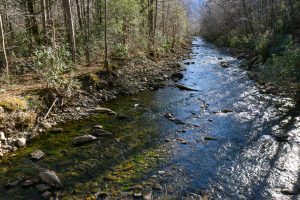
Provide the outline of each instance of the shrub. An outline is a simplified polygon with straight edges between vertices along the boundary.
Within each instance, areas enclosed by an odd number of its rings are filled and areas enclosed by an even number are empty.
[[[34,69],[47,84],[48,89],[49,88],[55,88],[57,89],[62,87],[67,84],[68,80],[67,80],[61,76],[65,73],[71,71],[75,68],[71,60],[71,56],[69,51],[64,47],[53,48],[51,47],[44,47],[34,52],[35,57],[34,68]]]
[[[268,56],[269,52],[270,41],[270,37],[271,37],[269,32],[267,30],[267,32],[263,34],[258,38],[255,46],[255,50],[258,55],[263,56],[261,57],[265,60]]]
[[[15,120],[16,122],[24,127],[33,128],[34,125],[36,121],[37,115],[36,113],[32,112],[20,112],[16,115]]]
[[[270,81],[281,83],[286,83],[291,82],[300,81],[300,49],[297,45],[293,43],[291,39],[290,39],[288,43],[287,43],[283,46],[283,50],[281,53],[273,54],[271,58],[267,61],[265,71],[264,69],[263,74],[264,78]]]
[[[111,57],[116,58],[114,59],[119,59],[123,60],[128,58],[129,49],[127,45],[119,44],[117,44],[113,49],[111,53]]]

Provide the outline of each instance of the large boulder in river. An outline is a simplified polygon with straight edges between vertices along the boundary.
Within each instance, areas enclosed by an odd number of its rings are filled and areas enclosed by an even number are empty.
[[[172,80],[176,81],[180,80],[184,77],[182,73],[178,72],[173,74],[172,73],[171,78]]]
[[[73,144],[75,145],[79,145],[88,143],[96,140],[97,138],[95,136],[91,135],[82,135],[84,136],[80,136],[73,139]]]
[[[45,171],[39,173],[39,176],[43,182],[48,184],[53,187],[60,188],[62,188],[62,184],[60,180],[56,174],[55,172],[49,170],[45,170]]]

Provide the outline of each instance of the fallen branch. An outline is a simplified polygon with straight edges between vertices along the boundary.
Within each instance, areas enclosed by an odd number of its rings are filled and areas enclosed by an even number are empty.
[[[193,89],[183,85],[175,84],[175,86],[181,90],[192,91],[197,91],[199,90]]]
[[[44,117],[44,120],[47,118],[55,104],[58,100],[60,98],[57,97],[52,104],[47,113]]]

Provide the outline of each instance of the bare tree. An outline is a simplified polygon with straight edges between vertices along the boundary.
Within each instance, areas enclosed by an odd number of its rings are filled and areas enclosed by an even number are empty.
[[[4,56],[5,66],[6,73],[8,76],[9,72],[9,68],[7,56],[6,49],[5,41],[5,37],[3,25],[2,15],[0,13],[0,29],[1,35],[2,47]]]

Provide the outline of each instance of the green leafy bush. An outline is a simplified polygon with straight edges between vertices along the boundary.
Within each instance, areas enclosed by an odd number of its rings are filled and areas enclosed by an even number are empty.
[[[111,53],[111,57],[116,58],[114,59],[119,59],[123,60],[128,58],[129,49],[127,45],[119,44],[117,44],[113,49]]]
[[[270,37],[271,37],[269,32],[267,30],[267,32],[263,34],[258,38],[255,46],[255,50],[258,55],[259,55],[264,59],[266,59],[268,57],[269,51],[270,41]]]
[[[300,47],[293,43],[292,39],[290,38],[288,43],[287,43],[283,46],[284,50],[280,53],[276,54],[273,54],[272,56],[267,62],[265,70],[263,72],[263,77],[269,81],[281,83],[295,82],[299,82],[300,80]]]
[[[56,48],[48,47],[44,47],[39,50],[36,50],[34,53],[35,60],[34,61],[34,69],[47,84],[48,88],[59,88],[65,85],[67,81],[62,75],[67,72],[73,71],[74,67],[74,66],[71,60],[71,56],[70,52],[64,47],[63,46]]]

